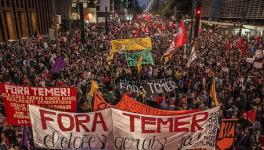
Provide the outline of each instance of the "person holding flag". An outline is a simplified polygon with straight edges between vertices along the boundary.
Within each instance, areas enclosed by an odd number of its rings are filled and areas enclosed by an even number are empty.
[[[216,90],[215,84],[215,80],[213,77],[210,90],[210,96],[215,106],[218,106],[219,104],[217,99]]]
[[[93,97],[94,93],[98,90],[99,86],[97,82],[93,80],[91,83],[91,87],[89,92],[88,95],[92,97]]]
[[[248,46],[243,37],[240,37],[237,42],[237,47],[240,51],[241,54],[244,54],[248,48]]]
[[[142,55],[140,55],[137,61],[137,65],[136,63],[138,73],[139,75],[142,69],[142,62],[143,58]]]
[[[88,109],[92,108],[92,103],[91,105],[93,97],[95,93],[99,88],[99,84],[96,82],[98,81],[92,80],[90,89],[89,93],[87,90],[86,97],[87,101],[84,102],[82,107],[86,107],[84,108]]]

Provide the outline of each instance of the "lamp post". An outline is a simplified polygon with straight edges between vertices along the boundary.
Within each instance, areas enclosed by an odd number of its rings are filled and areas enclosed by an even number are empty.
[[[193,24],[194,20],[193,22],[194,12],[194,2],[195,4],[194,0],[192,0],[192,4],[191,17],[191,22],[190,31],[189,40],[191,44],[192,40],[192,34],[193,28]]]
[[[201,14],[201,2],[202,1],[198,0],[197,1],[195,12],[195,16],[196,20],[195,19],[194,33],[194,38],[197,38],[198,37],[198,33],[200,24]]]
[[[242,11],[242,15],[240,19],[240,24],[239,33],[240,38],[242,34],[243,21],[244,22],[245,21],[246,11],[246,0],[243,0],[243,6]]]
[[[78,3],[79,10],[79,14],[81,26],[81,42],[84,43],[85,41],[85,35],[84,20],[83,5],[84,2],[87,2],[84,0],[79,0]]]
[[[108,28],[108,10],[106,6],[105,8],[105,27],[106,33],[107,35],[109,31]]]

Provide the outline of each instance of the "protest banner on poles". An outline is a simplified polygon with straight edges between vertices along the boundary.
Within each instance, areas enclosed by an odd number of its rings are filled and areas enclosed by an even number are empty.
[[[131,98],[125,94],[122,98],[120,102],[116,105],[115,104],[115,108],[119,109],[120,110],[136,113],[140,114],[151,115],[159,116],[172,115],[176,115],[192,113],[199,111],[200,110],[195,109],[191,110],[181,110],[173,111],[157,109],[144,104],[137,101],[132,98]]]
[[[137,94],[141,91],[145,91],[143,92],[146,93],[146,96],[152,99],[155,99],[155,96],[159,94],[160,93],[166,94],[174,91],[177,87],[175,81],[171,78],[165,78],[167,79],[162,79],[144,80],[139,81],[129,80],[120,80],[119,83],[118,88],[119,86],[120,91],[129,91],[133,93]]]
[[[142,54],[142,63],[143,65],[148,64],[154,64],[154,62],[150,49],[148,49],[138,52],[129,52],[125,53],[126,58],[127,62],[127,65],[130,66],[136,66],[137,62],[137,61]]]
[[[114,108],[125,111],[141,114],[150,115],[155,115],[159,116],[168,115],[175,115],[193,113],[199,111],[198,109],[188,110],[181,110],[173,111],[158,109],[154,108],[144,104],[137,101],[125,94],[123,95],[121,99],[116,105],[112,105],[106,102],[101,95],[97,92],[96,92],[94,96],[93,109],[95,111],[103,110],[111,107]]]
[[[111,109],[107,109],[96,112],[84,113],[70,113],[51,110],[29,105],[30,118],[32,123],[33,137],[35,148],[54,149],[113,149],[113,143],[112,122]]]
[[[103,110],[108,108],[113,107],[113,106],[105,101],[101,95],[97,92],[96,91],[94,95],[93,106],[93,110],[96,111]]]
[[[113,128],[114,134],[114,143],[115,149],[122,149],[137,150],[146,149],[169,150],[182,149],[180,150],[189,149],[202,148],[211,149],[215,148],[217,129],[218,122],[217,111],[219,110],[219,106],[205,111],[201,111],[189,114],[182,115],[168,116],[155,116],[138,114],[119,110],[115,109],[112,109]]]
[[[76,88],[70,87],[71,88],[45,87],[40,87],[20,86],[12,85],[8,84],[0,83],[0,93],[2,93],[3,98],[4,102],[4,106],[6,113],[6,120],[8,124],[12,125],[21,126],[25,126],[30,125],[30,122],[28,109],[28,105],[31,104],[38,106],[42,106],[48,108],[65,111],[72,112],[76,112],[77,106],[77,92]]]
[[[161,116],[137,114],[112,108],[94,112],[86,113],[71,113],[55,111],[30,105],[29,109],[33,132],[34,145],[38,148],[53,149],[125,149],[130,150],[153,149],[164,149],[168,150],[181,149],[188,149],[201,148],[214,149],[216,141],[217,127],[218,120],[217,115],[218,107],[206,110],[187,114],[168,116]]]
[[[220,129],[219,133],[217,137],[216,147],[221,150],[223,150],[230,149],[233,145],[235,141],[236,133],[236,127],[238,119],[222,119],[220,125]]]

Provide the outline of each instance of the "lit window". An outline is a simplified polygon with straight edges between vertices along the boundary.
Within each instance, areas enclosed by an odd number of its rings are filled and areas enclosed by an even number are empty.
[[[87,8],[87,3],[83,3],[83,7],[86,8]]]
[[[76,3],[72,3],[72,7],[76,7],[77,4]]]

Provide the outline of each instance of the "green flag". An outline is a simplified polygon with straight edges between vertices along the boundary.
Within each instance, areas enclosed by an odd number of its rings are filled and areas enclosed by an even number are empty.
[[[150,49],[145,49],[145,50],[138,52],[129,52],[125,53],[127,62],[127,65],[131,67],[132,66],[136,66],[138,58],[142,55],[142,64],[154,64],[154,63],[151,51]]]

